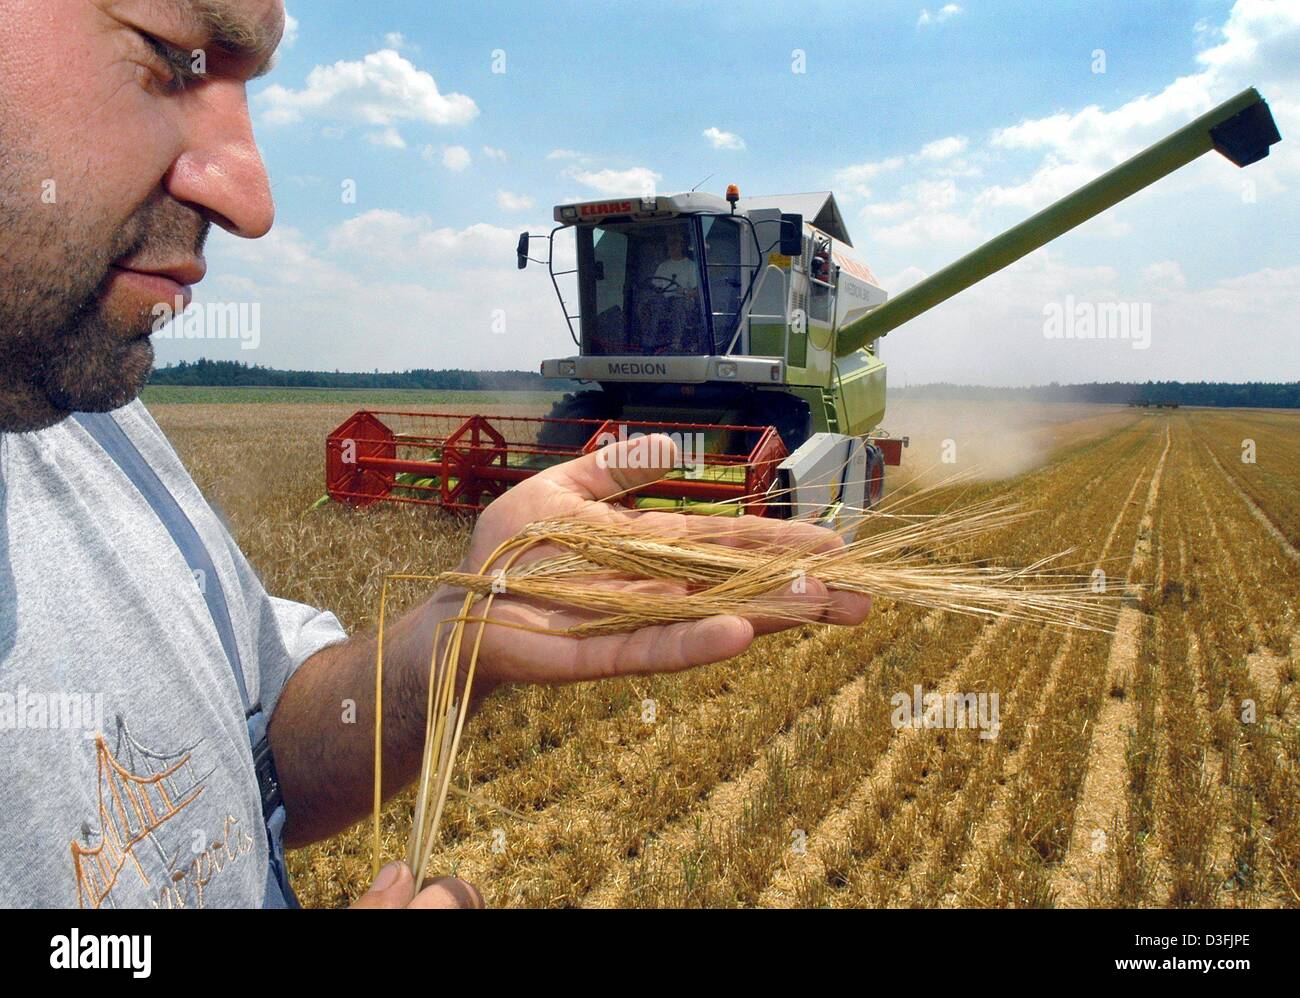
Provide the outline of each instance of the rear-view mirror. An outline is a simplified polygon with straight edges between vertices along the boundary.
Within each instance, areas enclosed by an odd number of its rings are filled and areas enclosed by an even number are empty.
[[[782,214],[781,221],[779,250],[782,256],[799,257],[803,255],[803,216],[799,214]]]

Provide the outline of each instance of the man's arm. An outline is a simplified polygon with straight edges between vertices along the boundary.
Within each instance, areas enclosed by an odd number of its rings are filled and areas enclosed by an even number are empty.
[[[814,579],[776,595],[791,604],[791,615],[779,619],[720,616],[699,621],[648,627],[629,633],[579,639],[527,630],[562,627],[577,622],[503,595],[494,601],[491,616],[515,627],[485,627],[473,693],[475,704],[500,685],[515,683],[566,683],[624,675],[676,671],[738,655],[759,635],[804,622],[858,623],[865,617],[870,601],[854,594],[828,592]],[[320,651],[301,666],[285,686],[268,730],[287,809],[286,843],[295,847],[338,832],[363,816],[373,801],[373,762],[375,637],[366,635]],[[670,440],[639,438],[611,445],[603,460],[595,453],[538,474],[495,501],[479,519],[463,567],[477,572],[497,546],[531,522],[550,517],[583,516],[671,534],[699,535],[741,546],[755,542],[833,548],[843,543],[833,532],[801,523],[746,516],[728,520],[668,513],[636,513],[598,501],[657,479],[677,458]],[[445,589],[385,629],[383,704],[384,796],[397,792],[417,776],[423,751],[429,670],[439,623],[459,613],[464,594]],[[344,723],[346,700],[355,702],[355,723]],[[645,455],[631,455],[633,449],[654,447]],[[667,463],[655,466],[651,454]]]
[[[285,685],[268,730],[286,807],[285,845],[294,848],[335,834],[363,816],[373,799],[376,635],[366,633],[320,651],[304,662]],[[442,588],[430,601],[386,627],[385,639],[383,760],[384,798],[398,792],[418,775],[423,749],[428,672],[437,621],[458,611],[463,595]],[[489,691],[476,684],[476,701]]]

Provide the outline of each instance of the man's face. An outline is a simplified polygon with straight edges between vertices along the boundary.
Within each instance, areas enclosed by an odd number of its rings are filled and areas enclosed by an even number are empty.
[[[282,0],[0,0],[0,329],[0,430],[39,429],[75,411],[107,411],[135,398],[152,368],[155,305],[174,305],[204,274],[202,248],[210,223],[254,239],[268,231],[274,216],[268,181],[253,139],[246,101],[246,81],[265,69],[284,26]]]
[[[677,259],[681,257],[683,252],[683,239],[681,234],[676,232],[669,232],[666,237],[666,247],[670,258]]]

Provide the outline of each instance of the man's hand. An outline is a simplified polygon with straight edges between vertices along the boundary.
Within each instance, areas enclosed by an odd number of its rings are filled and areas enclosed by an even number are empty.
[[[869,598],[847,593],[830,593],[814,578],[799,593],[792,586],[772,595],[789,603],[796,619],[719,616],[700,621],[647,627],[624,634],[576,638],[488,625],[484,632],[475,682],[478,695],[505,683],[565,683],[623,675],[676,671],[731,657],[746,649],[754,637],[808,621],[855,625],[867,615]],[[727,518],[664,512],[638,512],[601,500],[656,480],[676,461],[677,449],[668,437],[627,440],[538,474],[494,501],[481,516],[462,567],[466,572],[479,572],[496,547],[534,521],[558,517],[576,517],[659,535],[695,537],[741,547],[758,544],[829,550],[844,543],[834,532],[801,522],[749,516]],[[528,601],[511,598],[508,590],[493,600],[489,619],[556,631],[593,618],[589,614],[543,609]],[[597,583],[688,597],[685,586],[668,582]],[[463,593],[447,591],[428,605],[437,614],[458,610]],[[556,551],[541,549],[520,558],[521,565]],[[469,624],[466,637],[468,646],[480,625]],[[646,468],[651,457],[661,458],[660,463]]]
[[[417,893],[411,869],[404,863],[397,860],[381,869],[373,885],[364,895],[350,906],[355,909],[396,909],[403,908],[482,909],[484,905],[481,895],[472,885],[456,878],[440,878],[430,883]]]
[[[270,736],[288,812],[286,840],[293,848],[335,833],[363,816],[372,800],[375,636],[366,633],[318,653],[295,673],[285,688],[271,723]],[[719,616],[699,621],[648,627],[629,633],[581,638],[486,625],[472,695],[476,703],[498,686],[514,683],[565,683],[622,675],[675,671],[732,657],[747,648],[756,635],[784,629],[802,621],[857,624],[870,607],[867,597],[828,592],[811,577],[798,593],[789,585],[771,596],[786,601],[794,613],[779,618]],[[832,550],[843,542],[832,532],[803,523],[748,516],[729,518],[635,511],[600,500],[658,479],[676,459],[676,450],[666,437],[627,440],[533,476],[493,502],[479,520],[461,570],[477,573],[494,550],[530,523],[554,517],[575,516],[660,535],[703,538],[740,547],[757,543]],[[430,660],[436,635],[446,638],[450,626],[437,627],[460,614],[464,592],[447,588],[385,629],[383,794],[388,797],[416,779],[422,758]],[[506,592],[493,600],[489,618],[543,629],[560,630],[592,618],[580,612],[550,611]],[[620,587],[689,598],[685,588],[671,582],[625,581]],[[356,723],[339,724],[339,703],[356,704]],[[664,461],[659,467],[640,467],[651,452]],[[467,624],[467,645],[472,645],[481,624]],[[472,613],[482,615],[483,600]],[[546,557],[541,548],[529,556]]]

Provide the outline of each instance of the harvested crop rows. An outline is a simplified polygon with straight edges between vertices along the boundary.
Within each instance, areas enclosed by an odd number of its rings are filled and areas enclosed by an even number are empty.
[[[866,625],[853,631],[806,627],[764,640],[736,660],[674,676],[505,692],[492,699],[467,728],[457,778],[476,798],[450,802],[437,866],[478,884],[490,904],[568,906],[1300,905],[1300,706],[1293,695],[1298,668],[1300,417],[1283,412],[1184,411],[1107,416],[1106,429],[1058,446],[1040,466],[1017,477],[950,489],[926,502],[1001,496],[1041,511],[1031,522],[980,538],[969,554],[1018,565],[1067,549],[1070,563],[1126,597],[1117,635],[959,617],[878,601]],[[235,534],[274,592],[335,609],[349,628],[373,627],[379,580],[388,571],[439,571],[460,556],[465,529],[423,510],[302,512],[319,493],[321,439],[337,413],[327,407],[286,407],[275,460],[232,478],[226,455],[266,420],[239,420],[240,406],[176,406],[154,410],[206,491],[228,514]],[[356,828],[290,857],[295,883],[306,904],[339,905],[363,891],[370,873],[367,834]],[[895,697],[917,689],[951,699],[998,698],[991,727],[899,725]],[[387,856],[400,856],[410,820],[410,795],[401,795],[384,813]],[[413,584],[397,601],[410,606],[423,592]],[[1255,464],[1241,462],[1251,439]]]

